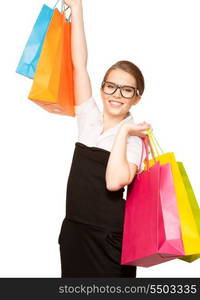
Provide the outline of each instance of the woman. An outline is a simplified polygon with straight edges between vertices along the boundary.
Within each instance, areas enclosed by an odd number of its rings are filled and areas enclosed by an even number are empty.
[[[71,35],[72,59],[74,71],[74,88],[76,104],[75,108],[79,133],[78,142],[76,142],[67,186],[66,209],[66,215],[63,221],[59,237],[62,277],[136,277],[136,266],[120,265],[125,201],[123,197],[124,187],[132,182],[137,171],[141,159],[142,149],[142,143],[141,138],[145,136],[145,131],[152,126],[147,123],[135,124],[132,116],[129,111],[132,106],[138,103],[144,90],[144,81],[141,71],[133,63],[126,61],[121,61],[112,66],[106,73],[100,89],[104,112],[100,112],[92,96],[91,84],[87,71],[87,46],[84,32],[82,0],[64,0],[71,9],[72,30]]]

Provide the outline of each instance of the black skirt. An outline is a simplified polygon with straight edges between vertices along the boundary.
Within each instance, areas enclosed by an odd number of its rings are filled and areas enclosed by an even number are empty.
[[[110,152],[101,148],[93,147],[89,147],[79,142],[76,143],[67,185],[66,206],[66,215],[62,223],[58,240],[60,247],[61,269],[61,277],[136,277],[136,266],[121,265],[121,256],[125,203],[123,196],[124,187],[117,191],[110,191],[106,189],[105,174],[106,168]]]

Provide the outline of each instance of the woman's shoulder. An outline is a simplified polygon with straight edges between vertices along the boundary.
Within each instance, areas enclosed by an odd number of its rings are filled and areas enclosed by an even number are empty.
[[[75,113],[77,115],[79,115],[81,113],[88,112],[89,109],[94,109],[92,110],[96,109],[97,111],[98,107],[97,104],[93,96],[90,97],[86,100],[80,104],[78,105],[74,105]]]
[[[74,105],[75,113],[78,114],[81,112],[85,111],[87,108],[93,106],[95,101],[93,96],[90,97],[80,104]]]

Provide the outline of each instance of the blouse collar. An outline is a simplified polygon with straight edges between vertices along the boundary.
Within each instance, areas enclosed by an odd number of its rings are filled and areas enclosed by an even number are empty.
[[[133,122],[134,124],[134,119],[130,111],[129,111],[126,117],[127,118],[125,118],[121,121],[112,127],[104,131],[101,135],[102,136],[103,134],[103,136],[107,135],[112,134],[116,131],[117,131],[118,127],[122,124],[126,122]],[[100,123],[101,127],[100,132],[101,133],[103,129],[103,112],[100,112]]]

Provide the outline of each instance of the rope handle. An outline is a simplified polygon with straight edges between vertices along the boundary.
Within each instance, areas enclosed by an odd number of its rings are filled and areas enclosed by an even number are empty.
[[[145,158],[147,165],[147,169],[148,171],[150,166],[149,161],[149,153],[148,148],[150,148],[150,152],[154,161],[155,164],[156,162],[156,160],[154,151],[150,140],[148,135],[147,135],[143,138],[141,138],[142,142],[142,152],[139,166],[138,170],[138,174],[140,174],[142,172],[141,168],[143,157],[144,150],[145,148],[146,156],[146,160]]]
[[[56,8],[58,4],[61,0],[57,0],[54,6],[53,7],[54,10]],[[61,9],[62,11],[63,0],[62,1],[61,5]]]
[[[69,10],[70,6],[66,5],[64,1],[65,0],[57,0],[54,6],[53,5],[53,9],[55,9],[60,1],[61,1],[61,13],[64,14],[66,20],[70,23],[71,23],[71,19],[72,11],[71,9],[70,14],[68,18],[66,16],[66,12],[68,8]]]
[[[144,142],[144,138],[141,138],[142,144],[142,152],[139,166],[137,173],[139,173],[137,174],[141,173],[141,167],[143,158],[144,150],[145,147],[145,151],[146,150]]]
[[[69,6],[65,4],[64,0],[62,0],[63,5],[62,10],[62,12],[64,12],[66,20],[70,23],[71,23],[71,21],[72,9],[70,7],[71,6]],[[70,13],[69,17],[67,18],[66,19],[66,14],[67,8],[68,10],[70,8]],[[65,7],[66,6],[66,9]]]
[[[155,151],[157,156],[164,154],[164,151],[162,149],[155,136],[152,129],[148,129],[147,132],[147,134]]]

